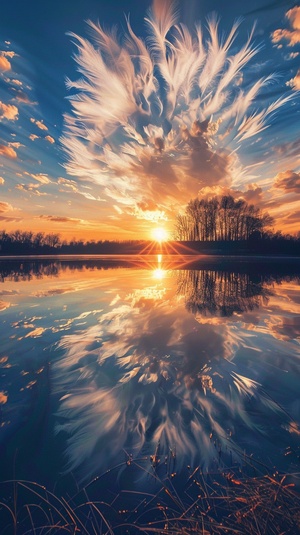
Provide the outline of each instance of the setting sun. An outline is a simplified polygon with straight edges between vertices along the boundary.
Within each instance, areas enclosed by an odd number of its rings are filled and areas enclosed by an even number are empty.
[[[152,230],[152,236],[155,241],[160,242],[167,241],[169,238],[168,233],[164,228],[160,227],[159,227]]]

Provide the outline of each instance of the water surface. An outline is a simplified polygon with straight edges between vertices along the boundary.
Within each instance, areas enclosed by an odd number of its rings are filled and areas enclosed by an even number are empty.
[[[1,364],[0,404],[2,417],[0,436],[2,460],[1,479],[13,477],[33,480],[52,487],[69,473],[79,484],[84,484],[113,466],[128,464],[134,459],[142,459],[146,469],[180,473],[188,467],[199,467],[206,472],[243,463],[246,456],[254,459],[257,464],[282,471],[296,470],[299,453],[299,393],[300,277],[299,262],[293,259],[179,258],[157,256],[145,258],[37,259],[2,260],[0,264]]]

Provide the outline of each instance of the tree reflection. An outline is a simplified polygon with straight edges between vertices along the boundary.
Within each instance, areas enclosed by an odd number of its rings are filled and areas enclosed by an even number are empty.
[[[184,462],[200,464],[203,469],[215,463],[231,462],[242,454],[244,445],[267,440],[269,428],[273,426],[273,415],[276,410],[276,434],[280,429],[280,440],[290,440],[286,412],[270,399],[261,385],[262,369],[239,367],[235,361],[236,355],[246,347],[250,354],[257,355],[260,350],[257,339],[225,322],[201,324],[187,311],[226,315],[255,308],[266,301],[269,295],[262,280],[255,280],[249,272],[241,274],[209,270],[179,271],[180,290],[190,307],[167,287],[169,278],[150,279],[152,285],[134,289],[112,301],[110,309],[101,314],[98,324],[85,330],[64,336],[60,342],[61,358],[54,366],[54,384],[59,395],[56,430],[67,435],[67,451],[70,470],[81,469],[82,478],[88,478],[120,457],[120,452],[124,450],[135,456],[142,452],[157,465],[157,450],[161,459],[176,449],[178,466]],[[274,355],[277,342],[267,334],[264,341],[265,353]]]
[[[240,313],[257,309],[261,304],[266,305],[269,297],[272,293],[262,278],[256,276],[254,277],[249,273],[241,273],[229,271],[221,271],[206,269],[200,270],[183,270],[178,272],[177,285],[177,291],[179,295],[183,295],[185,300],[187,310],[193,314],[197,314],[227,317],[231,316],[235,313]]]

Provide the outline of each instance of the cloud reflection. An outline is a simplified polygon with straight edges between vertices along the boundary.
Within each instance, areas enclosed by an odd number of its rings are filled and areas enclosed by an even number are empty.
[[[87,479],[120,458],[123,449],[135,456],[141,452],[149,455],[154,453],[159,444],[161,458],[176,450],[178,463],[198,463],[204,468],[226,459],[230,461],[242,453],[241,442],[248,440],[254,448],[253,430],[260,437],[267,437],[267,426],[272,424],[272,413],[276,412],[276,425],[286,425],[287,415],[266,393],[260,382],[261,370],[253,370],[235,363],[235,358],[246,350],[248,355],[258,355],[258,340],[244,329],[239,330],[228,322],[203,324],[195,319],[194,314],[206,313],[206,305],[189,307],[193,314],[187,312],[185,302],[168,287],[170,278],[158,280],[157,285],[140,287],[111,301],[111,308],[99,317],[99,324],[63,337],[59,345],[61,357],[54,367],[54,382],[59,400],[56,430],[67,435],[68,470],[79,470],[83,479]],[[213,279],[221,296],[225,284],[231,296],[229,309],[225,308],[224,316],[251,310],[264,302],[268,295],[262,285],[256,284],[254,290],[250,278],[216,272]],[[178,275],[182,293],[184,277],[188,301],[191,283],[204,277],[200,271],[183,272]],[[266,338],[261,346],[266,355],[273,349],[273,342]],[[209,313],[223,314],[224,306],[209,307]],[[211,277],[211,271],[206,271],[205,276]]]

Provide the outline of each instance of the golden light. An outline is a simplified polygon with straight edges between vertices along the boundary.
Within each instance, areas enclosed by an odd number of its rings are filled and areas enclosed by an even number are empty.
[[[154,229],[153,228],[152,233],[153,239],[158,242],[161,242],[166,241],[169,239],[168,232],[162,227],[158,227]]]
[[[157,280],[161,280],[165,278],[166,274],[166,271],[160,268],[153,270],[153,278]]]

